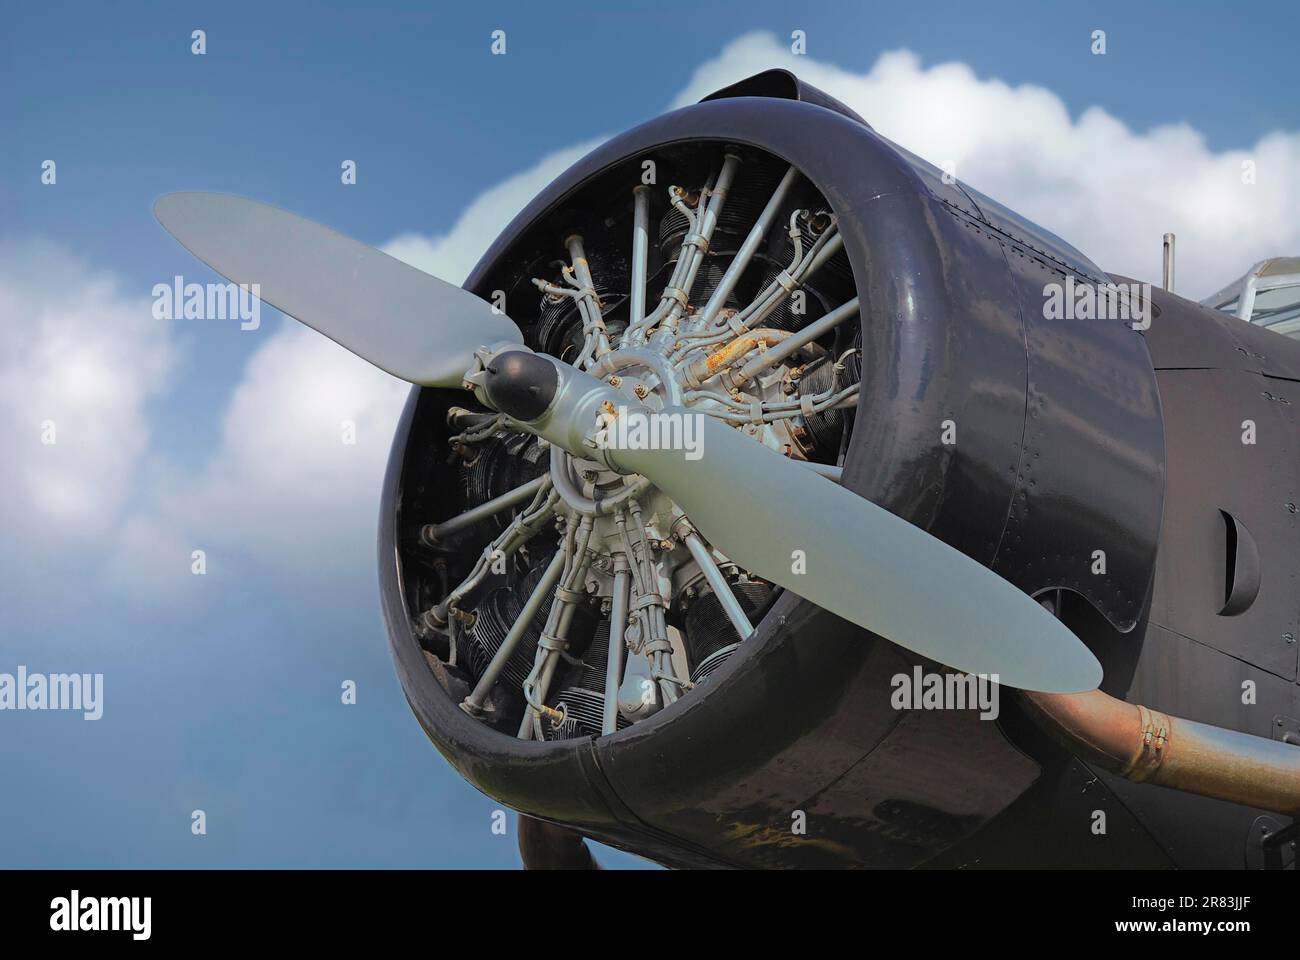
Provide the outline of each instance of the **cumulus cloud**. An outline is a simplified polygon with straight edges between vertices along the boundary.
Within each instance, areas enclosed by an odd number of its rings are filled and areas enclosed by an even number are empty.
[[[227,406],[216,451],[198,471],[188,475],[167,470],[145,512],[130,517],[113,570],[117,583],[149,587],[174,580],[178,558],[187,574],[192,549],[204,549],[210,574],[221,574],[223,566],[249,557],[288,573],[309,568],[317,576],[371,562],[377,521],[377,498],[397,418],[410,386],[357,359],[333,342],[292,321],[287,321],[252,357]]]
[[[472,201],[448,232],[433,236],[410,232],[399,235],[381,248],[391,255],[436,276],[458,284],[463,282],[477,261],[518,212],[562,172],[601,143],[604,138],[597,138],[549,154],[528,169],[487,190]]]
[[[8,539],[30,552],[57,549],[72,539],[85,543],[113,528],[130,493],[139,461],[149,442],[148,400],[164,390],[178,353],[168,325],[153,318],[149,298],[127,296],[113,275],[93,269],[60,244],[39,240],[0,243],[0,433],[5,439],[5,455],[0,458],[0,525]]]
[[[1270,132],[1248,149],[1213,152],[1200,132],[1182,123],[1135,132],[1098,105],[1073,118],[1058,95],[1036,85],[1011,86],[997,79],[979,77],[964,63],[923,66],[917,54],[904,50],[885,53],[865,74],[795,55],[770,32],[748,33],[726,46],[718,57],[700,66],[673,104],[678,107],[762,70],[783,66],[849,105],[883,135],[939,166],[955,165],[956,177],[1063,237],[1108,271],[1159,281],[1162,233],[1177,233],[1179,293],[1196,298],[1210,294],[1267,256],[1300,254],[1300,132]],[[1253,163],[1255,184],[1243,183],[1243,164]]]

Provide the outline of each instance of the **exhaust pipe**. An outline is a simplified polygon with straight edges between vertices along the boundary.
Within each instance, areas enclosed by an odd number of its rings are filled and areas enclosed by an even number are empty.
[[[551,869],[577,870],[594,870],[600,868],[581,834],[573,830],[520,814],[518,818],[518,843],[524,869],[528,870]]]
[[[1151,783],[1294,817],[1300,815],[1300,749],[1290,744],[1175,717],[1112,697],[1098,689],[1072,694],[1025,693],[1038,724],[1080,756],[1132,781]]]

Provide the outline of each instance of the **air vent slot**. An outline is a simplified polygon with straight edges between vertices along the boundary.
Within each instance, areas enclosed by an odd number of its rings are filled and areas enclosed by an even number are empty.
[[[1243,612],[1253,604],[1259,592],[1261,579],[1259,550],[1251,533],[1239,520],[1227,512],[1220,510],[1226,526],[1226,558],[1224,604],[1219,612],[1219,616],[1234,616]]]

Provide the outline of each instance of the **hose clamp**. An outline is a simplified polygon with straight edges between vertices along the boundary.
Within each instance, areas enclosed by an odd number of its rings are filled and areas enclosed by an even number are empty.
[[[555,598],[570,604],[577,604],[583,602],[586,598],[586,593],[563,587],[557,587],[555,591]]]
[[[538,642],[538,647],[547,651],[562,652],[567,648],[567,642],[560,638],[543,632]]]

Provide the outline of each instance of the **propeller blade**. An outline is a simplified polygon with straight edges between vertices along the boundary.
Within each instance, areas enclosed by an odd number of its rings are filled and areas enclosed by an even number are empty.
[[[423,386],[458,388],[478,346],[502,341],[523,342],[517,325],[476,296],[324,226],[275,207],[231,195],[197,192],[166,194],[155,202],[154,213],[161,224],[199,259],[233,282],[258,286],[257,295],[266,302],[326,336],[393,376]]]
[[[608,451],[621,467],[644,475],[680,506],[704,537],[737,564],[854,623],[928,658],[967,673],[994,675],[1004,685],[1035,691],[1067,693],[1096,689],[1102,678],[1102,668],[1089,649],[1059,621],[1026,594],[978,562],[875,504],[822,478],[711,417],[679,409],[671,411],[699,425],[699,459],[687,460],[682,449],[618,449]],[[807,566],[795,563],[800,550]]]

